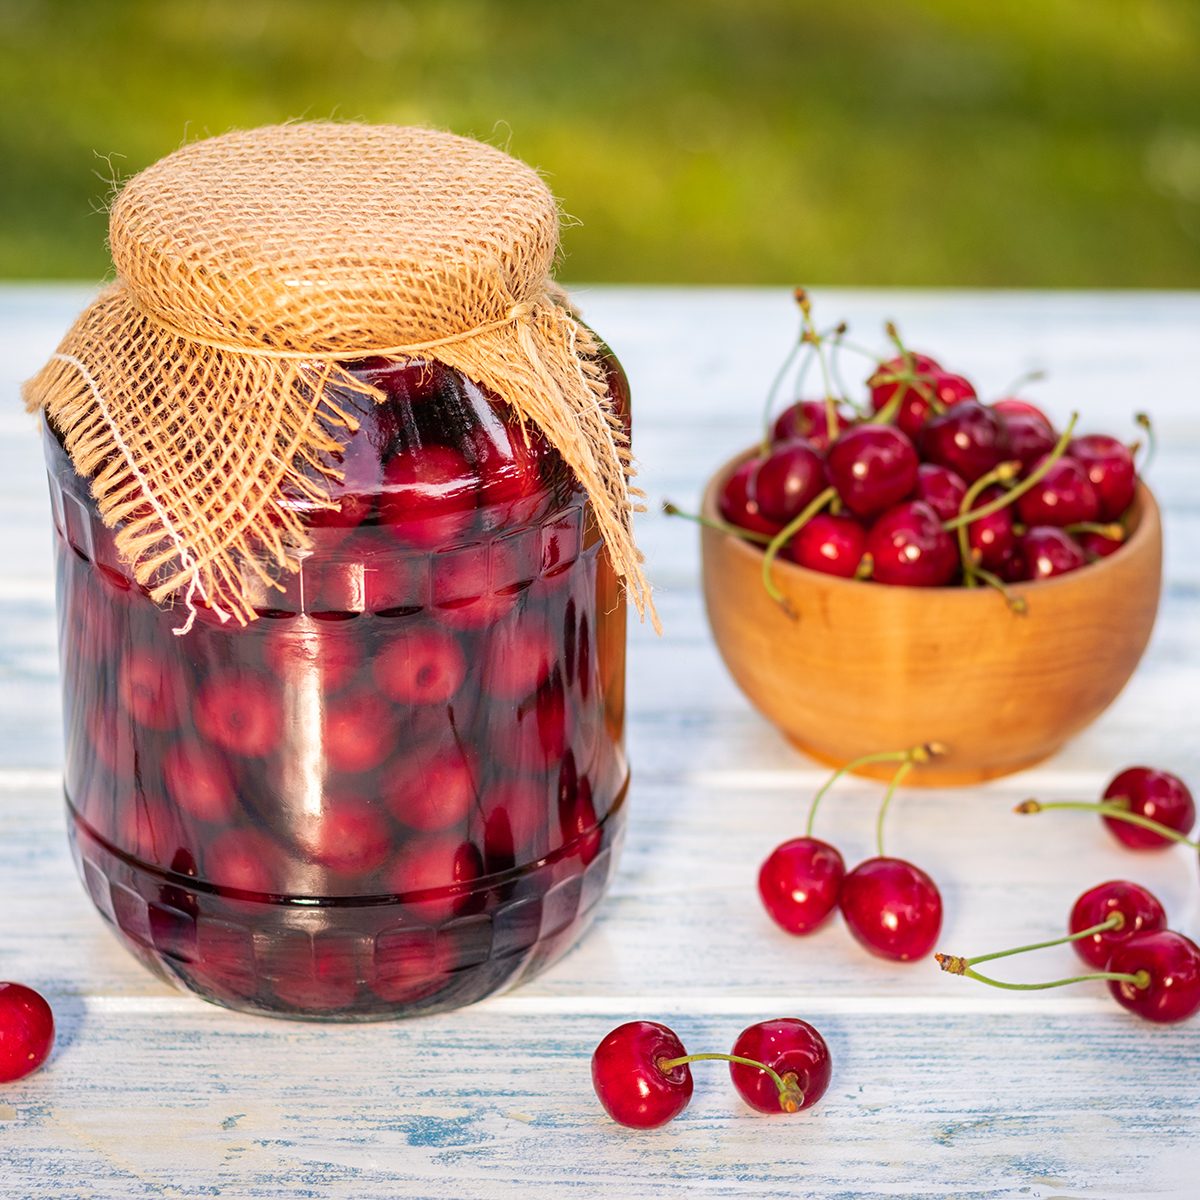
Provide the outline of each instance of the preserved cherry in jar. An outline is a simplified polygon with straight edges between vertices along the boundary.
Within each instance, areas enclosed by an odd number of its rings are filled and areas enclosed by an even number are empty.
[[[542,970],[577,939],[605,889],[620,844],[629,774],[624,749],[625,592],[590,495],[568,458],[517,402],[430,352],[343,357],[320,395],[339,415],[340,432],[278,479],[252,555],[235,552],[236,578],[200,571],[177,490],[163,493],[118,437],[94,454],[50,401],[44,429],[55,530],[66,755],[65,786],[75,859],[92,901],[125,943],[150,969],[208,999],[241,1010],[308,1018],[361,1020],[442,1010],[469,1003]],[[598,343],[588,365],[616,444],[628,444],[629,395],[619,364]],[[263,487],[259,476],[230,463],[234,490]],[[171,476],[199,491],[184,453]],[[143,527],[157,533],[132,561],[128,548]],[[290,557],[281,571],[270,550],[275,536]]]

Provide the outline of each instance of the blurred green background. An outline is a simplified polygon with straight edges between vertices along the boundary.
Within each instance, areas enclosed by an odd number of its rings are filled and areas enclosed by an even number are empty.
[[[197,135],[301,116],[430,123],[500,144],[542,169],[577,225],[566,232],[565,279],[594,281],[1195,287],[1200,277],[1200,5],[1189,0],[639,0],[551,4],[520,0],[313,1],[0,0],[0,277],[101,277],[108,269],[103,208],[109,185]]]

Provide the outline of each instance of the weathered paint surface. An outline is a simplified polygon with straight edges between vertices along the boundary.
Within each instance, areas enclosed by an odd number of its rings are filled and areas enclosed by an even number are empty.
[[[796,832],[820,770],[788,749],[742,702],[710,645],[698,596],[696,539],[690,527],[648,514],[641,527],[667,636],[632,628],[631,828],[617,884],[588,940],[532,986],[458,1014],[386,1026],[325,1027],[237,1017],[168,990],[138,967],[107,933],[76,882],[67,853],[57,781],[60,754],[48,520],[38,448],[15,387],[47,354],[87,294],[81,289],[6,287],[0,296],[0,792],[0,976],[40,986],[54,1002],[62,1033],[48,1068],[0,1091],[0,1196],[5,1200],[116,1200],[123,1197],[325,1198],[760,1197],[1152,1198],[1195,1195],[1200,1171],[1200,1024],[1152,1029],[1113,1006],[1100,987],[1027,995],[987,992],[922,965],[892,968],[870,958],[835,924],[803,942],[773,930],[752,887],[759,861],[776,842]],[[1024,775],[975,789],[902,795],[891,818],[891,849],[924,865],[941,882],[948,910],[944,947],[970,953],[1052,934],[1084,886],[1124,876],[1154,887],[1183,931],[1200,934],[1196,857],[1182,850],[1139,856],[1121,852],[1093,819],[1065,813],[1019,819],[1009,809],[1024,796],[1091,797],[1120,765],[1157,762],[1200,784],[1200,618],[1200,419],[1194,364],[1200,295],[822,293],[825,317],[847,315],[862,340],[893,315],[914,344],[967,371],[992,397],[1027,366],[1053,372],[1034,393],[1060,416],[1079,406],[1084,426],[1119,432],[1137,408],[1155,413],[1161,448],[1150,479],[1166,511],[1168,584],[1159,626],[1143,667],[1115,707],[1053,761]],[[649,498],[693,502],[707,471],[753,435],[761,398],[794,325],[787,291],[594,289],[578,298],[623,357],[634,384],[638,442]],[[753,1116],[735,1097],[719,1064],[700,1064],[693,1106],[669,1128],[640,1135],[607,1122],[589,1090],[588,1055],[609,1027],[638,1015],[670,1021],[691,1049],[726,1049],[746,1023],[780,1014],[802,1015],[822,1028],[835,1054],[835,1080],[820,1107],[793,1121]],[[825,806],[821,829],[853,859],[869,854],[877,788],[851,780]],[[1073,964],[1070,951],[1057,949],[1009,966],[1009,978],[1049,977]]]

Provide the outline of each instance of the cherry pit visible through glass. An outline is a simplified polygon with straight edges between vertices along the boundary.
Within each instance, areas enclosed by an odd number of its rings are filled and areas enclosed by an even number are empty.
[[[259,619],[242,628],[201,605],[192,630],[179,637],[183,606],[157,607],[134,581],[53,430],[44,435],[54,513],[69,826],[77,866],[91,899],[127,947],[157,974],[214,1002],[244,1011],[354,1021],[439,1011],[470,1003],[546,968],[576,940],[607,885],[622,835],[628,768],[623,747],[625,612],[622,594],[575,477],[537,429],[523,428],[503,401],[438,363],[367,361],[353,368],[386,394],[385,401],[350,400],[361,425],[344,446],[336,509],[307,509],[313,549],[282,592],[262,586]],[[610,393],[627,421],[629,392],[618,363],[607,357]]]

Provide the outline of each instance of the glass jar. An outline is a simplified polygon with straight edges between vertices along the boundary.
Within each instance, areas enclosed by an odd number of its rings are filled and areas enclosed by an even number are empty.
[[[233,1009],[294,1017],[363,1020],[438,1011],[472,1002],[543,970],[576,940],[608,883],[621,837],[629,773],[623,748],[625,619],[623,596],[577,480],[538,430],[522,427],[502,400],[440,364],[368,360],[352,368],[386,394],[385,402],[339,397],[362,421],[340,457],[335,509],[284,497],[304,514],[314,544],[281,593],[261,581],[259,619],[243,627],[201,606],[192,630],[177,637],[183,609],[156,606],[121,561],[89,490],[48,425],[44,437],[55,523],[69,825],[75,860],[92,901],[132,952],[161,977]],[[619,364],[606,358],[610,393],[627,418],[629,394]]]

